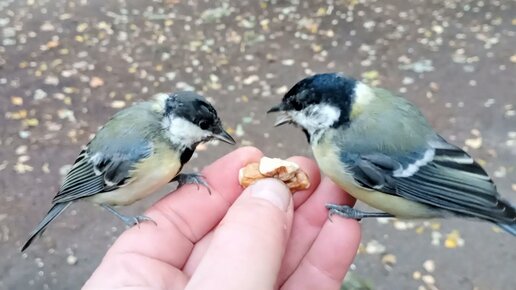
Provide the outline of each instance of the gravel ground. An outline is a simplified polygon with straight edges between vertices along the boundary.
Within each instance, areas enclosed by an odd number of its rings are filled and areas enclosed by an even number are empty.
[[[0,289],[75,289],[88,278],[109,246],[124,229],[120,222],[101,209],[79,203],[63,214],[25,254],[19,254],[19,248],[29,232],[45,213],[61,179],[83,144],[117,110],[161,91],[193,89],[209,97],[214,102],[227,126],[241,145],[256,145],[270,156],[311,155],[301,131],[286,127],[272,130],[272,121],[263,114],[296,81],[313,72],[339,71],[401,93],[420,106],[437,130],[454,143],[462,145],[485,166],[497,182],[500,192],[516,203],[516,59],[515,48],[516,6],[513,0],[486,1],[358,0],[185,1],[173,0],[140,1],[58,0],[0,0],[0,109],[0,171],[1,175],[0,222]],[[363,242],[353,266],[353,274],[368,281],[374,289],[403,289],[514,290],[516,261],[515,239],[488,224],[470,221],[409,221],[363,220]],[[230,151],[230,147],[209,145],[200,148],[185,171],[195,170]],[[140,213],[167,190],[127,209],[125,213]]]

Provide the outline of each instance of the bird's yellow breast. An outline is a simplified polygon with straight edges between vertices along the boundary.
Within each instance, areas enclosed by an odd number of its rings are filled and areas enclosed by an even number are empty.
[[[173,178],[177,175],[181,167],[179,153],[172,150],[165,144],[155,146],[154,153],[149,157],[136,164],[130,175],[129,183],[116,190],[95,195],[88,199],[96,204],[123,205],[129,205],[151,194],[167,184]]]
[[[312,147],[314,156],[322,172],[340,187],[357,199],[373,207],[401,218],[428,218],[433,217],[437,214],[429,209],[429,208],[421,204],[407,200],[403,198],[380,192],[364,188],[355,181],[352,174],[347,170],[340,160],[336,150],[336,146],[329,145],[324,139],[318,144]]]

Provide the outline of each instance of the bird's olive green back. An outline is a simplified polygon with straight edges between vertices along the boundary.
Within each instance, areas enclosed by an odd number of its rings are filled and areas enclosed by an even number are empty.
[[[335,140],[343,150],[349,150],[353,152],[370,152],[399,153],[405,151],[412,151],[419,148],[425,147],[430,138],[434,138],[435,134],[428,122],[419,109],[406,100],[386,90],[378,88],[372,88],[376,97],[370,101],[360,113],[352,117],[349,127],[346,129],[344,134],[333,134]]]
[[[161,120],[162,122],[162,114],[154,107],[152,102],[141,102],[115,114],[96,134],[95,138],[90,142],[89,147],[90,152],[102,152],[108,155],[114,151],[131,151],[131,148],[139,148],[155,138],[161,138],[162,134],[159,134],[162,129]]]

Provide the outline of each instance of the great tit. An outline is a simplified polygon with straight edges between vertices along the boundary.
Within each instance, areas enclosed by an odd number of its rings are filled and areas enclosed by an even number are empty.
[[[44,218],[30,234],[29,238],[22,248],[23,252],[39,234],[72,203],[79,200],[85,200],[98,204],[122,220],[126,225],[131,226],[140,222],[153,220],[145,216],[125,216],[116,211],[113,206],[129,205],[149,195],[170,182],[177,181],[179,186],[189,183],[208,186],[199,174],[179,174],[184,164],[189,161],[197,145],[203,142],[215,139],[231,144],[235,144],[234,139],[225,131],[214,107],[204,97],[192,92],[179,92],[168,94],[159,94],[147,101],[137,103],[115,114],[97,133],[81,152],[66,176],[59,191],[52,201],[52,207]]]
[[[314,156],[322,172],[351,195],[382,212],[364,212],[349,207],[332,204],[327,205],[330,213],[356,219],[369,217],[430,218],[454,216],[475,218],[493,222],[516,237],[516,210],[511,204],[500,197],[492,180],[479,164],[460,148],[449,143],[434,131],[420,111],[407,100],[389,91],[371,86],[339,73],[315,74],[298,82],[285,94],[281,103],[267,111],[280,113],[275,126],[290,123],[301,126],[312,148]]]

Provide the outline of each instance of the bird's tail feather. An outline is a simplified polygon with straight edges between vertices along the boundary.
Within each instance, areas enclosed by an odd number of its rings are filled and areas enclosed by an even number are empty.
[[[48,225],[64,211],[71,203],[72,202],[67,202],[63,203],[58,203],[54,204],[47,214],[43,219],[31,233],[29,238],[23,246],[21,250],[22,252],[30,246],[30,245],[37,236],[42,234]]]
[[[507,232],[513,235],[514,236],[516,236],[516,223],[513,223],[509,224],[497,224],[498,226]]]

